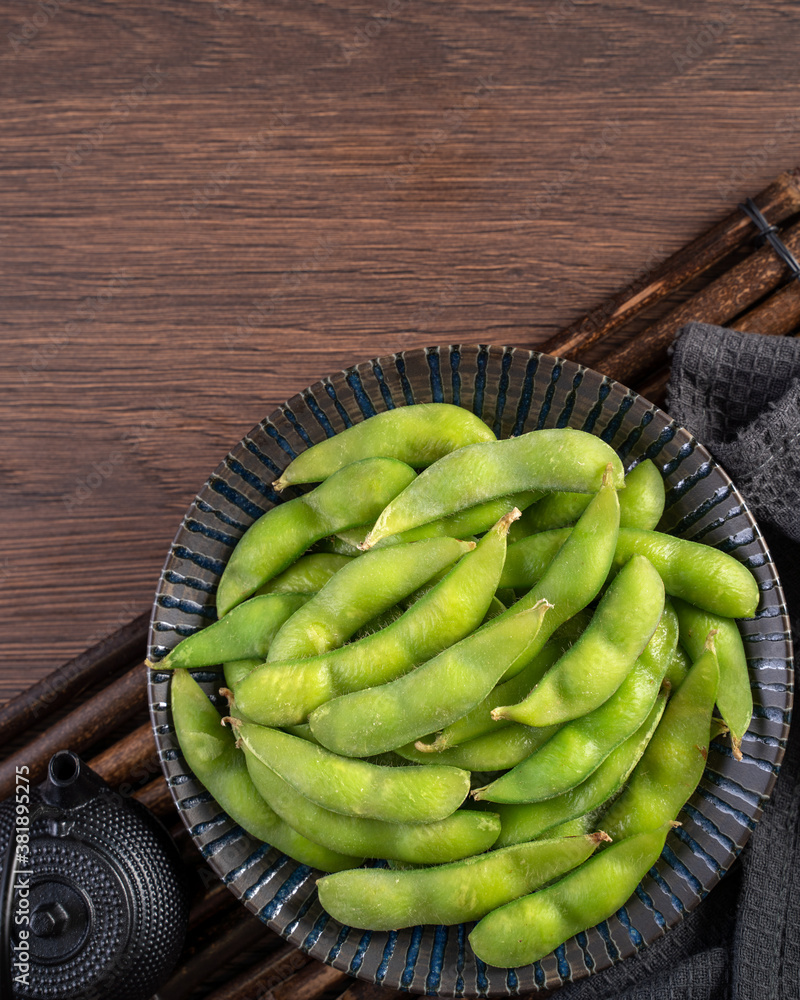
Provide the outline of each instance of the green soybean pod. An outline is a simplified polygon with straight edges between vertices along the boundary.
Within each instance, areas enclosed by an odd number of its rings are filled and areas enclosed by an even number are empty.
[[[239,682],[263,662],[263,657],[256,658],[245,658],[240,660],[224,662],[223,667],[226,687],[235,695],[236,688]]]
[[[569,490],[594,494],[600,489],[607,465],[611,464],[614,487],[621,488],[625,485],[622,464],[615,452],[599,438],[581,430],[535,430],[515,438],[483,444],[470,445],[444,457],[425,470],[387,505],[363,544],[368,549],[383,538],[453,514],[462,509],[511,493],[533,490]]]
[[[577,639],[587,627],[591,617],[587,612],[581,611],[558,629],[550,640],[517,675],[495,686],[483,701],[460,719],[442,729],[432,742],[417,741],[416,748],[423,752],[438,752],[500,729],[512,723],[505,720],[494,720],[490,712],[500,705],[517,703],[530,691],[546,672]]]
[[[291,565],[257,590],[254,595],[296,593],[316,593],[331,579],[333,575],[350,563],[353,557],[329,553],[309,553],[301,556]]]
[[[648,717],[639,729],[615,749],[587,779],[569,791],[543,801],[517,804],[498,804],[495,808],[501,819],[501,832],[497,842],[497,847],[504,847],[546,835],[553,836],[555,828],[591,813],[598,809],[621,789],[644,752],[657,726],[665,708],[667,696],[663,692],[658,697]]]
[[[245,754],[250,775],[260,794],[287,823],[299,832],[312,835],[330,850],[362,854],[367,857],[431,864],[440,864],[481,853],[491,847],[498,835],[500,824],[496,814],[459,809],[446,818],[432,823],[391,823],[378,820],[346,816],[324,809],[294,790],[291,786],[249,752],[245,744]]]
[[[658,573],[646,557],[634,556],[611,583],[586,630],[524,699],[519,703],[494,709],[491,716],[539,727],[566,722],[588,713],[603,703],[617,690],[652,637],[664,611],[664,586]]]
[[[460,556],[474,548],[474,544],[447,538],[441,538],[400,545],[384,550],[368,553],[352,562],[335,574],[321,590],[284,622],[265,655],[268,661],[295,659],[322,653],[341,646],[360,628],[418,588],[435,574],[451,566]]]
[[[325,809],[345,815],[401,823],[430,823],[447,817],[461,805],[469,791],[470,777],[468,772],[447,766],[424,768],[411,765],[400,767],[382,766],[355,759],[342,757],[294,735],[253,724],[245,724],[238,728],[238,736],[243,745],[263,764],[270,768],[298,792]]]
[[[303,659],[263,664],[239,683],[236,693],[237,706],[250,719],[261,724],[281,727],[305,721],[309,713],[330,698],[390,681],[429,659],[468,634],[481,623],[490,605],[502,567],[505,554],[505,539],[511,515],[508,515],[450,570],[445,577],[405,612],[397,621],[378,632],[338,649]]]
[[[230,730],[221,725],[221,717],[202,689],[187,671],[175,670],[171,683],[171,707],[177,737],[187,763],[197,777],[231,818],[250,834],[303,864],[327,871],[335,871],[358,866],[364,857],[347,856],[322,846],[300,834],[278,817],[257,792],[248,772],[243,752],[235,747],[235,738]]]
[[[655,464],[650,459],[645,459],[633,468],[625,477],[625,488],[620,494],[620,527],[655,529],[663,513],[665,502],[665,490],[663,477]],[[591,498],[581,493],[551,493],[528,509],[519,523],[519,536],[571,525],[581,516]]]
[[[522,699],[563,653],[561,645],[550,642],[538,653],[522,671],[509,680],[495,686],[476,707],[454,722],[443,728],[430,743],[419,740],[415,744],[418,750],[435,754],[511,724],[505,720],[495,721],[490,714],[493,708],[511,701]]]
[[[719,689],[717,693],[717,706],[731,733],[733,752],[736,759],[741,759],[741,741],[751,721],[753,709],[753,700],[744,645],[735,621],[705,612],[683,601],[675,600],[675,606],[680,626],[680,643],[693,661],[702,654],[706,637],[711,631],[715,632],[714,642],[719,668]]]
[[[719,671],[712,638],[710,634],[705,650],[693,664],[684,682],[669,702],[659,725],[642,758],[635,769],[625,790],[603,817],[603,826],[615,840],[628,837],[674,818],[696,788],[705,769],[713,710],[719,683]]]
[[[603,835],[591,834],[586,836],[554,839],[515,846],[433,868],[398,871],[364,868],[350,874],[355,877],[326,876],[317,882],[321,905],[329,913],[344,925],[371,930],[392,930],[425,924],[450,925],[478,919],[499,906],[535,889],[583,863],[595,850]]]
[[[614,914],[630,897],[641,880],[660,856],[671,824],[667,824],[612,844],[563,878],[544,889],[522,897],[492,911],[479,922],[469,936],[469,942],[478,958],[489,965],[501,967],[518,967],[538,961],[572,936],[594,926]]]
[[[683,682],[688,674],[691,664],[688,654],[678,645],[668,667],[665,677],[673,692],[677,690]]]
[[[222,618],[182,641],[163,659],[155,662],[147,661],[148,665],[159,670],[174,668],[190,669],[213,666],[226,661],[252,658],[264,659],[272,641],[286,621],[310,598],[311,594],[276,594],[252,598],[232,610]]]
[[[554,726],[537,729],[518,724],[512,724],[443,750],[435,754],[418,750],[413,742],[398,748],[395,752],[406,760],[425,765],[446,764],[475,772],[489,772],[505,770],[515,767],[548,741],[560,727]]]
[[[508,609],[507,614],[533,606],[542,599],[553,605],[528,654],[532,659],[554,632],[581,611],[596,597],[605,581],[615,548],[619,517],[619,503],[613,482],[612,467],[608,465],[602,485],[569,537],[569,542],[557,550],[541,578],[522,598]],[[507,671],[502,680],[507,680],[525,664],[521,664],[513,670]]]
[[[467,637],[405,675],[390,682],[335,698],[318,707],[309,717],[312,732],[324,746],[344,756],[359,757],[394,749],[458,719],[482,700],[511,665],[524,655],[540,629],[542,621],[550,605],[544,600],[533,608],[495,618]]]
[[[758,586],[750,571],[733,557],[710,546],[661,533],[620,527],[615,551],[612,570],[616,573],[635,554],[644,555],[651,561],[661,576],[667,593],[720,616],[729,618],[750,617],[755,614],[759,598]],[[562,528],[533,535],[509,546],[500,587],[529,588],[539,579],[574,529]]]
[[[588,778],[611,752],[640,727],[653,707],[674,647],[672,630],[662,621],[631,671],[617,690],[606,702],[586,715],[561,726],[547,742],[525,760],[487,786],[472,793],[475,799],[510,803],[539,801],[564,793]]]
[[[448,403],[427,403],[397,408],[375,415],[311,447],[297,456],[272,486],[279,491],[291,484],[321,482],[345,466],[365,458],[384,457],[397,459],[415,468],[424,468],[452,451],[473,443],[495,441],[495,435],[483,421],[469,410]]]
[[[378,549],[404,542],[410,542],[435,537],[450,537],[464,539],[483,533],[490,528],[502,517],[515,509],[523,511],[543,495],[537,491],[528,491],[497,498],[469,508],[439,520],[432,521],[396,535],[388,536],[373,547]],[[339,533],[337,537],[356,547],[361,546],[370,530],[362,527]]]
[[[346,466],[311,492],[276,506],[256,520],[238,541],[220,579],[217,594],[217,607],[220,617],[290,565],[314,542],[339,530],[366,523],[374,518],[392,498],[415,478],[415,472],[407,465],[394,459],[371,458]]]

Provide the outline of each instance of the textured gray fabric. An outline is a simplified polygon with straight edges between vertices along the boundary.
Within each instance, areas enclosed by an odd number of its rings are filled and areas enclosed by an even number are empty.
[[[799,1000],[800,991],[800,732],[793,726],[779,780],[753,836],[725,878],[687,919],[638,955],[590,979],[565,986],[557,995],[562,1000]],[[745,334],[697,323],[685,327],[675,344],[667,411],[703,443],[731,476],[752,509],[766,537],[785,589],[796,642],[800,633],[800,340]]]

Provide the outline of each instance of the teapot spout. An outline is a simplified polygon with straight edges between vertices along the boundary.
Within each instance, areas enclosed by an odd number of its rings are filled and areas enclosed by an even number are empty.
[[[104,781],[94,772],[72,751],[62,750],[53,755],[49,763],[47,777],[41,785],[39,790],[45,802],[64,810],[80,807],[107,789]]]

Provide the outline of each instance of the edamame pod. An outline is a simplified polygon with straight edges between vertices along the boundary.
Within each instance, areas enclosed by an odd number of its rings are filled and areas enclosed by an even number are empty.
[[[399,871],[364,868],[348,874],[352,877],[327,876],[317,882],[321,904],[335,919],[348,926],[373,930],[392,930],[425,924],[450,925],[479,919],[491,910],[535,889],[583,863],[594,851],[604,835],[591,834],[587,836],[554,839],[515,846],[433,868]]]
[[[549,799],[532,803],[496,805],[496,810],[501,818],[501,832],[497,842],[498,848],[538,838],[544,834],[553,837],[552,829],[596,810],[618,792],[622,787],[644,752],[665,709],[667,694],[661,693],[646,720],[636,732],[616,748],[586,780],[571,790]]]
[[[702,653],[706,636],[712,631],[716,632],[714,640],[719,669],[719,688],[717,694],[717,707],[730,730],[734,756],[741,760],[741,741],[751,721],[753,709],[753,699],[743,641],[735,621],[705,612],[683,601],[676,601],[675,606],[680,626],[680,642],[692,660],[698,659]]]
[[[218,615],[222,616],[287,567],[314,542],[339,530],[366,523],[374,518],[416,475],[408,465],[393,459],[371,458],[346,466],[309,493],[274,507],[255,521],[237,543],[219,581],[217,596]]]
[[[462,542],[452,538],[442,538],[395,546],[354,559],[331,578],[325,586],[300,609],[285,621],[264,655],[268,661],[295,659],[322,653],[343,645],[357,630],[413,592],[435,574],[452,565],[461,555],[475,547],[473,543]]]
[[[263,656],[258,658],[246,658],[241,660],[229,661],[223,664],[223,669],[226,687],[235,695],[235,691],[238,683],[254,669],[263,662]]]
[[[538,632],[549,605],[544,600],[532,608],[508,615],[503,614],[409,673],[391,682],[335,698],[318,707],[309,717],[312,732],[322,744],[337,753],[352,757],[359,757],[394,749],[458,719],[482,700],[511,665],[525,654]]]
[[[755,614],[759,598],[758,586],[750,571],[733,557],[710,546],[671,536],[660,532],[620,528],[612,568],[616,572],[635,554],[644,555],[651,561],[661,576],[667,593],[720,616],[731,618],[750,617]],[[574,529],[562,528],[533,535],[509,546],[500,587],[529,588],[539,579]]]
[[[519,703],[494,709],[491,716],[495,719],[506,719],[539,727],[566,722],[587,714],[607,700],[621,684],[653,635],[664,611],[664,586],[657,571],[645,557],[634,555],[610,585],[585,632],[546,674],[536,687]]]
[[[545,888],[493,910],[479,922],[469,936],[469,942],[478,958],[487,964],[501,967],[518,967],[540,960],[572,936],[608,918],[624,905],[661,853],[671,824],[666,825],[612,844],[562,879]]]
[[[499,832],[499,818],[493,813],[458,810],[443,820],[426,824],[389,823],[378,820],[343,816],[320,807],[296,791],[273,771],[258,760],[245,746],[245,755],[249,772],[257,789],[283,819],[299,832],[313,835],[325,846],[332,850],[348,851],[370,857],[431,864],[440,864],[481,853],[492,846]]]
[[[316,593],[330,580],[333,575],[352,561],[353,555],[347,556],[329,553],[309,553],[300,557],[291,565],[257,590],[254,595],[286,593]]]
[[[529,491],[502,497],[471,507],[445,518],[430,522],[397,535],[387,536],[373,547],[379,549],[402,542],[409,542],[434,537],[450,537],[462,539],[483,533],[491,527],[502,517],[516,508],[523,511],[541,497],[542,493],[538,491]],[[336,536],[357,547],[363,543],[370,529],[356,528],[345,532],[341,532]]]
[[[345,815],[401,823],[428,823],[447,818],[461,805],[469,791],[470,777],[467,771],[446,766],[423,768],[411,765],[400,767],[382,766],[340,756],[296,736],[253,724],[245,724],[237,729],[239,740],[260,762],[273,770],[298,792],[325,809]]]
[[[473,792],[475,799],[510,803],[539,801],[564,793],[586,779],[612,751],[640,727],[653,707],[673,650],[671,630],[660,621],[653,637],[620,687],[605,703],[588,714],[561,727],[551,739],[524,761],[486,787]]]
[[[533,606],[543,598],[553,605],[528,655],[534,657],[554,632],[586,607],[597,595],[606,579],[616,545],[619,517],[619,504],[613,482],[612,468],[610,464],[606,470],[601,487],[571,533],[568,543],[556,552],[538,583],[505,613]],[[515,671],[507,671],[502,680],[508,680]]]
[[[188,669],[214,666],[222,662],[256,657],[263,661],[273,639],[287,620],[310,598],[310,594],[275,594],[252,598],[233,609],[219,620],[180,642],[164,659],[156,662],[147,661],[148,665],[157,669],[182,668]]]
[[[196,776],[233,820],[250,834],[300,862],[325,871],[335,871],[358,866],[364,858],[346,856],[307,839],[278,817],[257,792],[249,775],[242,751],[236,748],[233,733],[222,726],[219,714],[202,689],[187,671],[177,669],[171,680],[171,708],[177,736],[186,761]]]
[[[603,826],[615,840],[628,837],[675,818],[697,786],[705,768],[713,709],[719,684],[719,673],[712,634],[708,635],[704,652],[694,663],[681,687],[670,700],[659,725],[642,758],[633,773],[626,789],[603,817]]]
[[[489,772],[506,770],[519,764],[550,739],[559,727],[555,726],[537,729],[517,724],[511,724],[505,727],[443,750],[434,755],[429,752],[420,752],[413,742],[401,747],[396,752],[405,759],[425,765],[446,764],[475,772]]]
[[[665,502],[665,490],[663,477],[654,463],[646,458],[633,468],[625,477],[625,488],[620,494],[620,527],[654,530],[663,514]],[[545,497],[527,510],[520,522],[520,536],[570,525],[578,519],[588,504],[590,497],[582,493],[554,493]]]
[[[494,594],[504,560],[509,514],[450,570],[444,578],[415,603],[396,621],[379,632],[335,650],[305,659],[263,664],[242,681],[236,691],[237,706],[250,719],[263,725],[282,726],[303,722],[310,712],[332,697],[390,681],[437,654],[468,634],[483,620]]]
[[[351,463],[370,457],[387,457],[399,460],[415,468],[424,468],[454,450],[473,443],[495,441],[495,434],[480,418],[467,409],[447,403],[429,403],[397,408],[375,415],[311,447],[297,456],[272,486],[278,491],[291,484],[320,482]]]
[[[510,721],[492,719],[491,712],[496,706],[516,700],[521,700],[562,655],[563,650],[558,644],[548,643],[521,672],[509,680],[495,686],[482,702],[461,718],[443,728],[431,744],[418,740],[415,745],[419,751],[438,753],[509,725]]]
[[[497,497],[528,490],[569,490],[595,494],[600,488],[606,466],[611,463],[615,488],[622,488],[625,482],[622,465],[615,452],[599,438],[585,432],[567,429],[533,431],[511,439],[467,446],[442,458],[423,472],[384,509],[364,543],[364,548],[369,548],[382,538],[405,531]]]
[[[497,721],[492,718],[491,710],[501,705],[515,703],[523,698],[567,649],[572,645],[587,627],[592,617],[583,610],[559,628],[548,643],[517,675],[495,687],[480,704],[460,719],[444,728],[431,743],[417,741],[416,748],[424,752],[438,752],[503,728],[511,723],[504,720]]]

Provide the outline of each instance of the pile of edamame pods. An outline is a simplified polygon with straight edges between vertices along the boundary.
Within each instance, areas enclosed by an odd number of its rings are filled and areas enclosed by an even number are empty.
[[[318,881],[321,903],[341,923],[373,930],[478,921],[468,938],[478,959],[499,967],[525,966],[622,907],[659,856],[669,830],[701,777],[710,740],[728,730],[735,756],[751,718],[752,701],[743,646],[735,619],[754,615],[759,591],[749,571],[725,552],[656,531],[666,501],[663,479],[654,463],[643,460],[626,474],[616,453],[598,437],[578,430],[538,430],[503,441],[466,409],[447,404],[420,404],[375,415],[297,456],[274,487],[320,484],[266,512],[241,536],[216,590],[218,621],[182,641],[155,667],[175,669],[171,690],[173,720],[186,763],[242,828],[298,861],[330,873]],[[223,664],[230,709],[226,725],[189,671]],[[383,859],[388,867],[360,867],[364,859]]]

